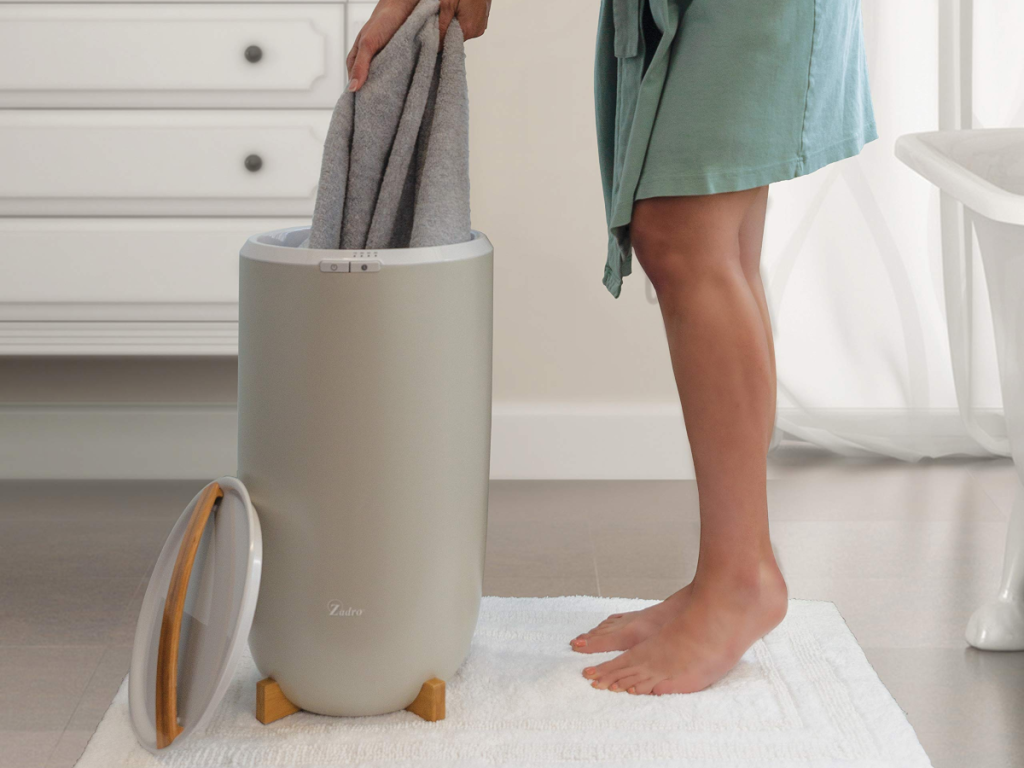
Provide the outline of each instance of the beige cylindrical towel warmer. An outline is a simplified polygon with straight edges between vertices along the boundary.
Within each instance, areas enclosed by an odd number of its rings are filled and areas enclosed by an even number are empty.
[[[241,249],[238,417],[238,474],[258,511],[263,537],[263,563],[259,595],[249,641],[257,666],[297,708],[329,715],[372,715],[406,708],[431,678],[449,679],[467,655],[481,599],[487,512],[491,401],[492,317],[492,248],[484,234],[457,245],[428,248],[350,251],[303,249],[308,227],[255,235]]]

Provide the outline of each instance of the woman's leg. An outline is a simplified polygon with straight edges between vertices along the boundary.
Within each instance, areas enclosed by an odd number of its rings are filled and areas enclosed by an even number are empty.
[[[787,604],[786,587],[774,559],[769,539],[766,494],[766,456],[774,420],[774,369],[766,306],[751,256],[744,257],[741,241],[759,239],[765,192],[764,188],[718,195],[645,199],[636,203],[631,230],[638,259],[655,286],[659,298],[696,473],[701,515],[700,553],[695,577],[683,604],[660,628],[613,660],[583,672],[597,687],[648,693],[688,692],[703,689],[728,672],[751,645],[783,619]]]
[[[759,308],[769,350],[771,404],[767,417],[769,445],[774,430],[776,415],[776,399],[777,389],[775,351],[768,303],[760,272],[760,266],[768,197],[768,186],[758,188],[756,197],[750,211],[741,225],[739,235],[741,267]]]
[[[595,653],[629,649],[655,632],[686,607],[693,585],[687,584],[663,601],[643,610],[611,615],[595,628],[574,638],[570,643],[573,649],[582,653]],[[771,406],[766,416],[769,442],[775,421],[775,364],[771,325],[765,292],[760,275],[760,262],[768,193],[768,186],[754,190],[753,200],[740,225],[738,233],[740,267],[757,304],[769,352],[771,373],[769,387],[771,391]]]

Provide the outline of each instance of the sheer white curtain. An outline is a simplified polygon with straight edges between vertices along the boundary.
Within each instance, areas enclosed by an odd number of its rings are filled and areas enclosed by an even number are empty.
[[[968,430],[959,414],[947,328],[937,191],[894,158],[893,144],[901,134],[939,128],[939,21],[941,0],[862,0],[873,99],[880,138],[856,158],[838,163],[810,176],[775,186],[771,193],[762,267],[775,329],[779,385],[776,443],[786,433],[847,455],[881,454],[907,460],[956,454],[983,455],[1007,453],[990,311],[979,258],[974,258],[970,339],[957,347],[971,349],[970,361],[958,360],[976,427]],[[1008,0],[974,0],[974,127],[1024,125],[1024,58],[1020,54],[1020,40],[1024,38],[1024,3]]]

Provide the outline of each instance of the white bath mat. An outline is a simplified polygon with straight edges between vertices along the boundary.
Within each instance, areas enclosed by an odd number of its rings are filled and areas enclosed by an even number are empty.
[[[833,603],[792,601],[784,624],[754,646],[727,677],[702,693],[654,697],[593,690],[581,674],[582,668],[613,657],[614,653],[585,656],[571,651],[567,641],[612,613],[644,607],[653,601],[588,597],[532,598],[485,598],[469,658],[447,687],[447,720],[430,724],[407,712],[364,718],[332,718],[300,713],[264,727],[254,717],[255,685],[260,676],[248,654],[242,661],[235,680],[211,723],[175,750],[154,757],[136,744],[129,721],[126,684],[122,686],[78,764],[80,768],[102,768],[168,765],[194,768],[220,766],[420,766],[432,768],[487,765],[528,766],[574,766],[799,767],[917,768],[931,765],[905,716],[875,674]]]

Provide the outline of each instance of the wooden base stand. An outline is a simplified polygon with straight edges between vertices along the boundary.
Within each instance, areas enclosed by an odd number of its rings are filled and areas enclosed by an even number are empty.
[[[266,678],[257,682],[256,695],[256,719],[265,725],[300,711],[300,708],[291,703],[283,694],[278,684],[271,678]]]
[[[405,709],[427,721],[432,722],[444,719],[446,714],[445,705],[445,682],[437,678],[432,678],[423,684],[417,698]]]
[[[300,708],[291,703],[283,694],[278,684],[271,678],[266,678],[257,682],[256,699],[256,718],[261,723],[268,724],[300,711]],[[424,683],[417,697],[406,709],[427,721],[434,722],[445,718],[445,681],[434,678]]]

